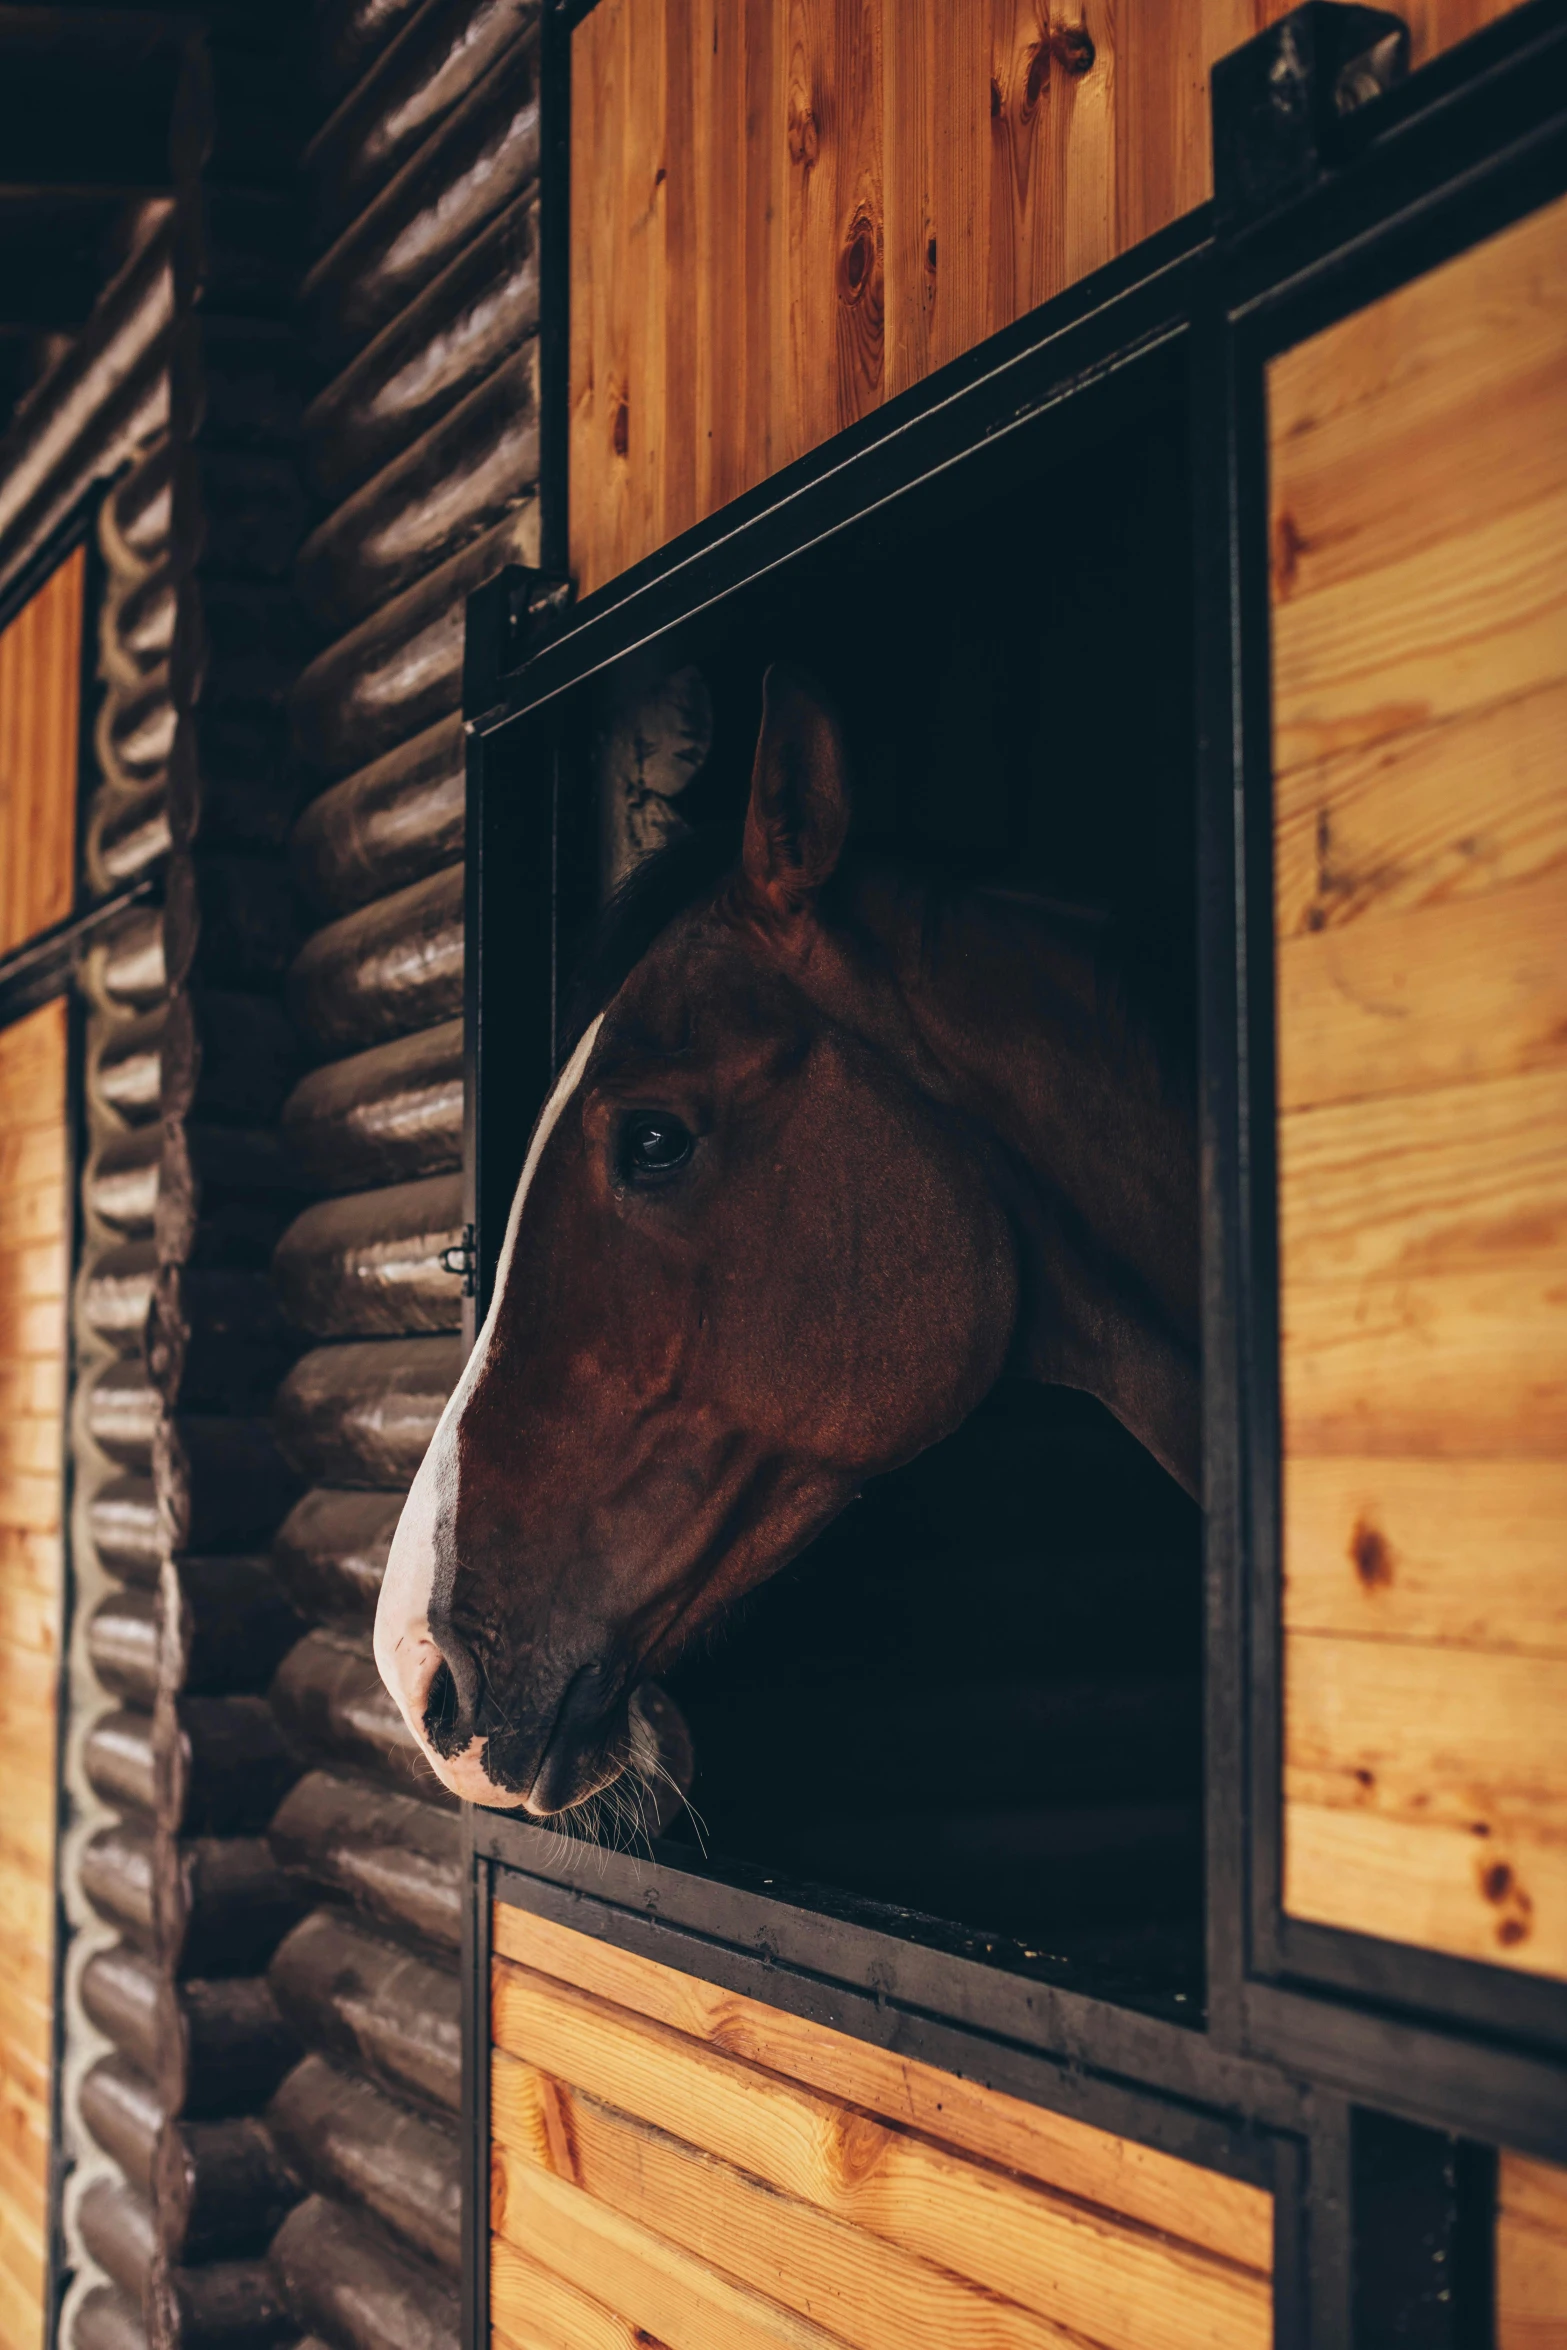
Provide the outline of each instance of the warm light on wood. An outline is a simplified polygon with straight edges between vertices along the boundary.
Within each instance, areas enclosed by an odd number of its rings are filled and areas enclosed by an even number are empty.
[[[66,1008],[58,999],[0,1033],[0,1713],[5,1811],[0,1826],[0,2150],[0,2337],[10,2350],[31,2350],[42,2342],[47,2260],[56,1803],[56,1701],[62,1603],[61,1510],[67,1278]]]
[[[1503,2151],[1499,2164],[1496,2240],[1496,2350],[1560,2350],[1567,2341],[1567,2171]]]
[[[1286,1707],[1285,1905],[1290,1914],[1519,1969],[1567,1978],[1567,1471],[1567,785],[1561,763],[1567,665],[1567,202],[1558,202],[1273,362],[1269,379],[1272,508]]]
[[[80,548],[67,558],[0,635],[0,956],[70,914],[73,901],[85,550]]]
[[[891,2337],[924,2350],[1042,2350],[1066,2337],[1116,2350],[1148,2343],[1262,2345],[1271,2340],[1272,2203],[1266,2192],[964,2082],[516,1910],[496,1907],[493,1978],[495,2318],[502,2337],[529,2343],[536,2267],[550,2273],[551,2340],[609,2345],[677,2325],[679,2342],[879,2345]]]

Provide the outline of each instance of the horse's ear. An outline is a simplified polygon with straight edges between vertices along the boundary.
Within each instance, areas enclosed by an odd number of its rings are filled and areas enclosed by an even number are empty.
[[[821,690],[806,673],[784,663],[774,663],[765,674],[762,720],[745,823],[742,862],[747,883],[774,915],[796,912],[828,880],[840,857],[848,830],[850,808],[846,751],[838,718]]]

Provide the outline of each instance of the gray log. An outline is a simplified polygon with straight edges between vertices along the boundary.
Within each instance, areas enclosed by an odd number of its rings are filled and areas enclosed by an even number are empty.
[[[302,674],[288,700],[299,755],[324,775],[340,775],[377,758],[460,705],[466,596],[509,563],[538,563],[537,509],[528,506],[420,581],[316,658]]]
[[[97,2145],[117,2163],[130,2183],[145,2197],[153,2193],[153,2169],[159,2134],[167,2115],[152,2081],[127,2059],[117,2054],[102,2058],[84,2075],[78,2095],[79,2116]]]
[[[175,507],[184,544],[199,539],[202,568],[234,580],[275,581],[287,578],[295,550],[307,527],[308,507],[292,455],[282,450],[218,446],[209,428],[196,437],[179,434]],[[257,393],[266,385],[266,370],[276,365],[280,346],[274,334],[248,352],[229,334],[218,348],[210,332],[202,333],[199,351],[192,353],[187,326],[182,340],[206,373],[210,354],[229,361],[227,381],[220,388],[229,397],[228,429],[234,430],[240,391],[246,392],[246,422],[276,431],[294,404],[271,394],[267,409],[257,413]],[[249,360],[250,380],[241,384],[235,364]]]
[[[283,1111],[283,1129],[299,1174],[324,1191],[343,1191],[403,1181],[461,1166],[464,1107],[463,1023],[453,1020],[313,1070],[296,1086]]]
[[[266,1269],[277,1239],[300,1199],[277,1132],[181,1121],[163,1127],[154,1234],[161,1262]]]
[[[69,2350],[146,2350],[147,2339],[139,2305],[110,2285],[100,2285],[89,2291],[75,2307]]]
[[[86,1384],[82,1408],[86,1431],[94,1443],[118,1465],[145,1473],[150,1467],[154,1440],[161,1411],[161,1400],[142,1363],[134,1358],[112,1364],[92,1375]]]
[[[538,345],[533,338],[323,521],[301,548],[296,579],[303,604],[323,634],[348,629],[437,564],[448,560],[532,496],[537,481],[539,454]]]
[[[160,1596],[160,1654],[163,1687],[191,1695],[219,1696],[264,1689],[284,1656],[307,1627],[287,1599],[269,1558],[257,1556],[184,1557],[173,1560],[164,1574]]]
[[[461,2106],[460,1997],[456,1971],[437,1966],[333,1910],[318,1910],[296,1927],[275,1953],[269,1975],[281,2012],[305,2043],[365,2072],[382,2087],[455,2116]]]
[[[155,908],[136,907],[124,917],[105,946],[99,972],[103,990],[113,1003],[127,1010],[145,1011],[157,1004],[166,992],[166,976],[163,969],[161,915]]]
[[[365,2208],[453,2276],[460,2276],[462,2235],[459,2145],[450,2125],[414,2111],[318,2055],[310,2055],[283,2081],[267,2113],[280,2145],[288,2150],[301,2176],[316,2190]]]
[[[157,1692],[160,1609],[156,1592],[124,1588],[107,1594],[90,1617],[86,1637],[87,1651],[97,1677],[107,1691],[149,1709]]]
[[[270,1692],[272,1706],[290,1746],[302,1762],[341,1765],[373,1777],[398,1792],[448,1806],[454,1801],[430,1768],[377,1671],[368,1636],[319,1629],[306,1634],[280,1666]]]
[[[106,1027],[95,1054],[89,1057],[87,1088],[91,1099],[135,1125],[156,1117],[159,1110],[165,1011],[160,1008]]]
[[[406,1490],[422,1459],[466,1359],[460,1338],[436,1337],[339,1345],[316,1349],[298,1362],[280,1387],[273,1414],[280,1445],[303,1478],[323,1483]]]
[[[120,478],[106,499],[105,535],[119,553],[145,565],[155,562],[170,540],[172,504],[172,445],[166,434]]]
[[[150,788],[165,775],[174,737],[175,707],[171,694],[168,664],[164,661],[134,686],[115,689],[104,705],[97,732],[98,747],[108,779],[123,786]]]
[[[122,1353],[129,1353],[140,1347],[157,1271],[155,1251],[149,1238],[116,1244],[89,1262],[80,1290],[82,1312],[89,1328]]]
[[[157,1798],[151,1714],[146,1710],[120,1708],[98,1718],[83,1743],[82,1760],[88,1782],[105,1803],[119,1811],[141,1815],[138,1824],[149,1825],[156,1810]]]
[[[280,1582],[301,1616],[312,1622],[355,1628],[372,1624],[390,1543],[403,1507],[403,1495],[334,1488],[313,1488],[294,1507],[275,1538],[272,1554]]]
[[[301,1491],[301,1481],[290,1469],[266,1420],[183,1415],[160,1422],[154,1460],[160,1535],[170,1551],[210,1554],[253,1550],[266,1541]]]
[[[142,1585],[156,1584],[163,1554],[156,1493],[151,1478],[127,1476],[110,1479],[92,1495],[87,1508],[89,1531],[100,1560],[109,1573]]]
[[[293,832],[290,851],[298,884],[321,914],[347,913],[461,859],[465,839],[466,745],[460,714],[453,713],[320,795],[306,808]]]
[[[243,1127],[272,1123],[297,1074],[299,1047],[283,1006],[269,997],[187,987],[175,995],[168,1008],[163,1042],[162,1107],[165,1118],[208,1120]]]
[[[154,1715],[152,1740],[158,1818],[165,1831],[200,1837],[255,1837],[265,1829],[280,1800],[299,1774],[265,1698],[255,1695],[174,1697],[164,1692]]]
[[[444,1252],[462,1247],[463,1223],[463,1176],[454,1172],[320,1202],[306,1209],[285,1232],[274,1258],[274,1282],[283,1307],[293,1324],[318,1338],[392,1336],[459,1330],[462,1316],[462,1276],[443,1265]]]
[[[457,2350],[461,2325],[457,2291],[411,2254],[400,2251],[376,2225],[321,2197],[311,2197],[290,2214],[273,2245],[271,2258],[294,2316],[345,2350]]]
[[[263,720],[276,710],[303,656],[306,641],[302,616],[289,588],[281,584],[244,581],[216,576],[199,567],[187,574],[182,584],[177,631],[170,664],[170,680],[175,706],[184,710],[199,702],[206,710],[253,713]],[[174,740],[171,726],[164,761],[172,754]]]
[[[166,2111],[171,2105],[159,2068],[161,1974],[147,1955],[121,1943],[94,1954],[84,1966],[80,1980],[80,1995],[84,2013],[135,2069],[154,2082]]]
[[[324,246],[350,223],[510,45],[534,28],[538,13],[537,0],[436,0],[376,62],[305,148],[301,167],[311,198],[311,221],[318,246]]]
[[[297,2341],[297,2330],[271,2265],[263,2260],[216,2261],[206,2267],[175,2267],[160,2259],[153,2264],[144,2304],[149,2350],[268,2350]]]
[[[318,356],[327,366],[339,367],[400,311],[538,172],[536,43],[513,46],[307,274],[302,288],[303,323]]]
[[[306,413],[304,427],[306,463],[317,492],[329,504],[345,497],[413,442],[536,330],[538,319],[537,190],[529,189],[483,232],[320,393]]]
[[[163,1134],[155,1124],[126,1134],[108,1136],[90,1163],[84,1179],[84,1199],[89,1212],[125,1236],[151,1232],[156,1211]]]
[[[281,1805],[268,1833],[274,1855],[292,1875],[348,1900],[372,1917],[455,1953],[461,1941],[464,1881],[462,1836],[459,1817],[409,1797],[343,1780],[323,1771],[313,1771],[300,1780]]]
[[[121,2290],[135,2300],[145,2292],[156,2245],[150,2200],[125,2182],[101,2178],[90,2183],[77,2206],[78,2224],[85,2249]]]
[[[167,2111],[201,2119],[254,2112],[266,2100],[302,2052],[296,2035],[281,2015],[267,1976],[170,1983],[155,1977],[154,2078]]]
[[[275,852],[283,848],[302,795],[303,780],[290,759],[281,711],[236,713],[200,707],[180,712],[168,769],[168,813],[173,846],[186,852],[197,848]]]
[[[201,2263],[264,2252],[285,2213],[300,2199],[304,2189],[268,2124],[255,2115],[216,2120],[170,2119],[163,2124],[152,2149],[150,2189],[160,2250],[169,2264]]]
[[[145,675],[167,660],[172,646],[177,602],[176,585],[172,565],[165,558],[125,591],[105,616],[113,628],[118,647],[125,658]]]
[[[267,1963],[280,1940],[298,1918],[302,1904],[296,1886],[279,1869],[264,1839],[252,1836],[175,1838],[158,1834],[151,1855],[153,1937],[151,1945],[165,1970],[175,1975],[196,1978],[255,1975]]]
[[[325,0],[313,17],[311,35],[315,91],[323,117],[394,41],[401,26],[415,13],[423,0]]]
[[[97,1832],[83,1848],[79,1864],[79,1880],[83,1894],[102,1918],[120,1931],[134,1946],[152,1955],[156,1950],[153,1836],[150,1827],[115,1823]]]
[[[92,848],[107,887],[125,888],[144,878],[167,856],[172,844],[166,787],[161,772],[150,789],[102,800],[90,828]]]
[[[174,329],[172,359],[175,375],[176,426],[183,454],[195,443],[217,452],[265,452],[290,456],[297,446],[307,375],[305,358],[291,320],[224,313],[204,303],[186,311]],[[262,135],[275,137],[275,126],[267,126]]]
[[[456,865],[324,927],[309,940],[288,975],[287,998],[292,1016],[323,1057],[335,1056],[448,1019],[461,1010],[464,960],[464,874]]]

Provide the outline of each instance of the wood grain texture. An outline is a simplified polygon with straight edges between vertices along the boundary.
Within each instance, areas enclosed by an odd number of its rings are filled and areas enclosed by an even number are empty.
[[[528,2128],[514,2119],[529,2103],[576,2092],[697,2147],[815,2214],[800,2217],[799,2308],[819,2312],[822,2274],[842,2281],[846,2261],[861,2264],[864,2310],[889,2309],[905,2287],[912,2307],[898,2323],[900,2339],[960,2342],[1004,2325],[946,2272],[1064,2326],[1075,2326],[1118,2348],[1156,2335],[1171,2345],[1265,2338],[1271,2325],[1267,2281],[966,2160],[822,2094],[803,2089],[530,1971],[504,1964],[495,1970],[494,2042],[516,2062],[495,2068],[495,2129],[504,2140],[530,2143]],[[628,2149],[610,2126],[573,2103],[563,2125],[578,2183],[601,2195],[674,2160]],[[602,2141],[604,2172],[597,2185],[584,2165]],[[677,2208],[674,2171],[653,2208]],[[865,2321],[832,2320],[849,2339],[861,2339]],[[890,2249],[867,2253],[854,2236],[873,2236]],[[776,2228],[766,2234],[769,2258],[780,2246]]]
[[[873,2350],[893,2338],[917,2350],[1138,2350],[1154,2339],[1174,2350],[1239,2350],[1271,2340],[1271,2198],[1262,2193],[746,2000],[525,1912],[494,1910],[492,2123],[497,2325],[508,2339],[609,2350],[637,2327],[676,2350],[702,2350],[707,2342],[829,2341]],[[541,2267],[561,2289],[529,2298]]]
[[[1264,2274],[1271,2270],[1273,2205],[1269,2193],[1162,2153],[723,1989],[516,1908],[495,1906],[492,1943],[498,1956],[589,1992],[629,2013],[667,2025],[740,2065],[758,2068],[824,2092],[906,2131],[918,2132]]]
[[[74,881],[85,548],[78,548],[64,561],[0,635],[0,955],[70,913]]]
[[[1499,2163],[1496,2239],[1496,2350],[1560,2350],[1567,2339],[1567,2171],[1503,2151]]]
[[[1289,0],[1166,0],[1117,10],[1109,0],[602,0],[573,34],[570,562],[585,594],[789,462],[1203,201],[1210,192],[1209,67],[1286,8]],[[1417,63],[1503,13],[1503,0],[1419,0],[1409,13]]]
[[[1567,1592],[1560,1565],[1567,1522],[1567,785],[1560,756],[1567,697],[1567,325],[1558,296],[1567,250],[1567,202],[1559,201],[1273,362],[1269,376],[1275,748],[1279,1198],[1286,1656],[1285,1907],[1293,1914],[1536,1972],[1567,1975]]]
[[[5,1792],[0,1818],[0,2233],[0,2338],[22,2350],[42,2342],[45,2297],[53,1973],[56,1697],[62,1606],[61,1492],[66,1324],[66,1006],[57,999],[0,1034],[0,1339],[0,1700],[0,1766]]]

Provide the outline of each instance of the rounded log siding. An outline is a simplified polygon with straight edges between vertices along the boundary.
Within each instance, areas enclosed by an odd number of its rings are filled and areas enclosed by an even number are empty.
[[[305,1351],[281,1382],[272,1419],[280,1452],[306,1486],[273,1544],[277,1582],[308,1629],[277,1662],[269,1701],[302,1775],[283,1798],[270,1828],[273,1857],[303,1900],[322,1902],[281,1944],[268,1972],[281,2012],[309,2053],[278,2088],[268,2120],[310,2193],[282,2222],[270,2259],[297,2328],[355,2350],[455,2350],[458,2328],[458,1951],[463,1887],[459,1821],[378,1680],[368,1633],[399,1506],[462,1366],[461,1283],[440,1259],[461,1236],[464,745],[459,714],[465,596],[507,561],[536,559],[537,110],[531,0],[434,0],[340,101],[309,152],[319,259],[305,279],[305,316],[319,362],[338,372],[306,413],[301,464],[324,503],[300,555],[295,587],[321,638],[289,698],[294,750],[316,786],[289,843],[293,875],[316,925],[293,959],[285,986],[299,1058],[280,1121],[294,1181],[317,1199],[297,1206],[273,1254],[274,1284]],[[332,73],[367,40],[373,0],[321,18]]]

